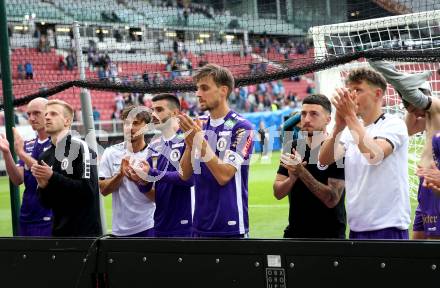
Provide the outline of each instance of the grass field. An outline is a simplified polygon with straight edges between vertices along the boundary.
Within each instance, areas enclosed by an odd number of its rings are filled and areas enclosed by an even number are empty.
[[[273,197],[272,184],[278,167],[279,153],[277,152],[272,154],[271,160],[267,163],[263,163],[259,160],[259,156],[255,155],[251,165],[249,181],[249,207],[250,229],[250,236],[253,238],[282,238],[284,228],[287,224],[288,212],[288,202],[287,197],[279,201]],[[8,177],[0,177],[0,236],[11,236],[12,234],[9,190]],[[108,228],[111,228],[111,196],[105,198],[106,215]],[[411,196],[412,220],[415,209],[417,203],[415,198]]]

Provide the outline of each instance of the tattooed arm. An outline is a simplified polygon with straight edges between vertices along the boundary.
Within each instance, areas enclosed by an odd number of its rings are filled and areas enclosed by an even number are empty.
[[[336,206],[339,202],[345,186],[345,181],[342,179],[328,178],[327,185],[318,181],[304,166],[300,165],[298,177],[314,195],[320,199],[328,208],[332,208]]]

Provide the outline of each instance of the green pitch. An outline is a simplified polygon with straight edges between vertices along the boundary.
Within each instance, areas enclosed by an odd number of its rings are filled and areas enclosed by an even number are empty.
[[[287,224],[288,212],[288,202],[287,197],[279,201],[273,197],[272,185],[277,171],[279,158],[279,152],[271,154],[271,158],[265,161],[261,161],[259,155],[254,155],[251,165],[249,180],[249,207],[250,229],[250,237],[255,238],[282,238],[284,228]],[[0,236],[12,236],[10,204],[8,177],[0,177]],[[105,198],[107,225],[110,231],[111,225],[111,195]],[[416,200],[413,196],[411,199],[412,212],[413,214],[417,204]],[[415,187],[415,185],[410,186]]]

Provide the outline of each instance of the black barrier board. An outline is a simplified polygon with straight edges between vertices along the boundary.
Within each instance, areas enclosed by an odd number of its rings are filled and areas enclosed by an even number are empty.
[[[91,255],[86,262],[85,258],[88,250],[94,239],[86,240],[75,239],[75,240],[66,239],[18,238],[0,238],[0,268],[1,274],[0,283],[0,287],[5,288],[11,287],[36,288],[40,287],[44,288],[59,287],[65,288],[78,286],[78,287],[96,287],[96,250],[92,249]]]
[[[96,240],[92,239],[48,239],[0,238],[0,255],[1,287],[27,288],[50,287],[109,287],[113,288],[126,287],[189,287],[193,288],[204,287],[214,288],[219,287],[285,288],[302,287],[401,287],[437,287],[440,276],[440,242],[429,241],[331,241],[242,239],[238,240],[204,239],[164,239],[116,238]]]
[[[257,240],[253,239],[237,240],[166,240],[108,239],[101,242],[100,257],[100,271],[106,274],[106,287],[118,288],[127,287],[207,287],[211,288],[222,287],[282,288],[293,287],[406,287],[413,285],[418,287],[437,286],[440,275],[440,243],[425,241],[308,241],[284,240]]]

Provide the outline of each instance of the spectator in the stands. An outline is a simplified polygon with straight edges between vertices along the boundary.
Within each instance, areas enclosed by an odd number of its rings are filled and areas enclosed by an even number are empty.
[[[98,78],[99,80],[103,81],[107,79],[106,71],[101,65],[98,69],[98,74],[97,72]]]
[[[25,79],[26,74],[25,71],[25,70],[22,63],[19,63],[17,66],[17,70],[18,78],[22,80]]]
[[[99,27],[98,31],[97,32],[97,36],[99,40],[99,42],[103,42],[104,38],[104,35],[102,27]]]
[[[48,40],[46,35],[44,34],[42,34],[39,39],[39,43],[38,48],[39,52],[46,53],[50,52],[50,44]]]
[[[133,105],[135,104],[134,101],[133,97],[131,93],[124,93],[123,95],[124,103],[124,107],[131,106],[129,105]]]
[[[190,25],[189,24],[189,13],[190,13],[188,8],[185,8],[183,12],[184,24],[186,26]]]
[[[25,71],[26,79],[33,79],[33,68],[32,64],[28,59],[25,64]]]
[[[64,57],[63,55],[59,55],[58,60],[58,70],[62,72],[66,66],[65,59],[64,61]]]
[[[117,82],[119,81],[118,76],[118,66],[115,62],[111,62],[110,65],[109,72],[109,76],[112,82]]]
[[[115,121],[115,120],[119,120],[120,118],[120,110],[119,112],[115,106],[114,110],[111,115],[111,119]]]
[[[176,0],[177,10],[178,24],[180,25],[182,24],[182,20],[185,7],[184,5],[184,1],[182,0]]]
[[[142,77],[144,84],[149,85],[150,85],[149,75],[147,70],[144,70],[144,72],[142,76]]]
[[[124,100],[123,95],[119,92],[118,91],[115,95],[115,100],[114,98],[116,110],[119,112],[121,112],[124,108]]]
[[[117,43],[118,42],[122,42],[122,36],[119,30],[120,29],[115,29],[114,32],[114,37]]]
[[[36,38],[40,38],[41,34],[40,29],[39,30],[38,28],[34,30],[33,37]]]
[[[68,70],[72,71],[76,65],[76,61],[75,57],[74,57],[72,52],[69,52],[68,56],[66,58],[66,66]]]
[[[155,73],[153,79],[153,85],[160,85],[162,81],[162,77],[160,73]]]
[[[92,113],[93,117],[94,122],[95,121],[99,121],[100,119],[100,117],[101,115],[96,106],[94,106],[93,109]]]

